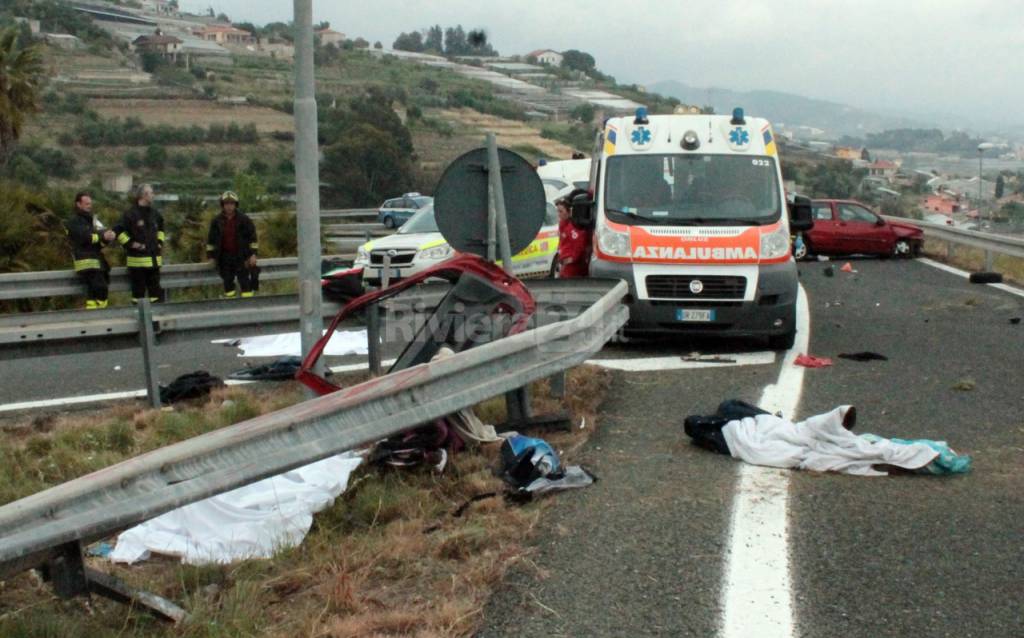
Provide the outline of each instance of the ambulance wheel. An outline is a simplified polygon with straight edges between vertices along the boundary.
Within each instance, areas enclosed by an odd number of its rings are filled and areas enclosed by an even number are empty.
[[[794,329],[789,332],[779,335],[773,335],[768,337],[768,345],[770,350],[788,350],[792,348],[795,342],[796,330]]]

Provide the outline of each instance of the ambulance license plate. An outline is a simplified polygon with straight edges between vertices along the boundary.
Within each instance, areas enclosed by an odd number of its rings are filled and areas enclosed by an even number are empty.
[[[677,321],[690,322],[713,322],[715,319],[715,310],[711,309],[676,309],[676,317]]]

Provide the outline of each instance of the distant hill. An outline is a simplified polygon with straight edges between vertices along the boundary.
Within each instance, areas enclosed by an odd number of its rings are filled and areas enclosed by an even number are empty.
[[[756,91],[742,92],[719,88],[698,88],[676,81],[662,81],[647,86],[647,90],[676,98],[687,104],[713,106],[717,113],[729,113],[735,106],[742,106],[748,114],[767,118],[776,123],[783,123],[790,127],[802,125],[825,130],[828,137],[838,138],[844,135],[862,137],[867,133],[899,128],[917,128],[935,126],[908,118],[878,113],[838,103],[774,91]]]

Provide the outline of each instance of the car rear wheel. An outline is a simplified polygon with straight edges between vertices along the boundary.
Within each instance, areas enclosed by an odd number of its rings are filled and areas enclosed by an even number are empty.
[[[903,258],[910,258],[913,254],[913,248],[909,239],[899,239],[894,243],[893,252],[893,256]]]
[[[391,216],[387,216],[384,220],[384,226],[389,229],[393,229],[396,227],[396,223],[395,219]]]

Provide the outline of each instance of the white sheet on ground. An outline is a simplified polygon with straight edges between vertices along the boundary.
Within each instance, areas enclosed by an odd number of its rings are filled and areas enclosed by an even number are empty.
[[[722,430],[732,456],[755,465],[784,468],[794,468],[818,471],[831,471],[864,476],[884,476],[885,472],[874,469],[875,465],[890,465],[915,470],[927,465],[938,456],[938,452],[923,444],[899,444],[883,439],[871,442],[845,429],[843,418],[850,406],[842,406],[830,412],[796,423],[771,415],[762,415],[729,422]]]
[[[242,351],[239,356],[252,357],[302,356],[301,339],[299,332],[288,333],[265,335],[235,339],[222,339],[211,341],[216,344],[228,343],[237,345]],[[367,330],[338,331],[332,336],[325,349],[323,356],[367,355],[368,351],[368,343]]]
[[[121,533],[109,558],[115,562],[132,563],[147,559],[151,553],[180,557],[184,564],[223,563],[250,558],[268,558],[278,550],[299,545],[311,527],[313,514],[327,507],[346,489],[350,475],[362,461],[361,456],[348,452],[174,510]]]

